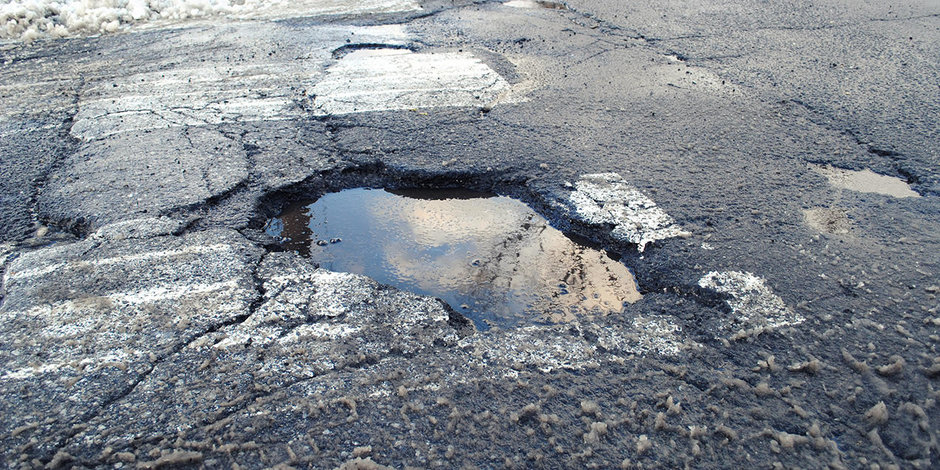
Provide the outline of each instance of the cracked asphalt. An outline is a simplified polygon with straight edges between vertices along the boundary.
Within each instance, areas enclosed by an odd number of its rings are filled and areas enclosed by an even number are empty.
[[[112,24],[120,33],[0,41],[0,460],[8,468],[730,468],[938,468],[940,344],[940,6],[934,1],[698,1],[358,1],[335,1],[305,14],[300,3],[284,14],[222,16],[175,22]],[[559,229],[618,254],[635,276],[642,298],[619,314],[482,331],[441,300],[395,289],[363,276],[323,270],[263,232],[264,223],[294,202],[357,186],[391,189],[464,188],[521,199]]]

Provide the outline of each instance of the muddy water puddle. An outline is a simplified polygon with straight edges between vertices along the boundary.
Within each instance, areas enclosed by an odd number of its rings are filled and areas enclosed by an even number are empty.
[[[641,299],[635,281],[629,269],[606,253],[569,238],[524,204],[514,199],[461,190],[408,190],[352,189],[326,195],[313,202],[303,201],[286,208],[282,214],[268,221],[265,230],[287,249],[297,251],[326,269],[361,274],[404,290],[440,298],[473,321],[481,330],[493,325],[509,327],[521,324],[569,321],[579,316],[622,312],[625,305]]]

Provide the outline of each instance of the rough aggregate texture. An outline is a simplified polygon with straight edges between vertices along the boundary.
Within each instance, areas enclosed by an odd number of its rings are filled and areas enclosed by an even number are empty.
[[[176,23],[99,36],[0,43],[0,271],[0,457],[5,467],[358,468],[614,468],[618,467],[937,468],[938,462],[940,212],[936,147],[940,103],[936,92],[940,13],[934,1],[776,1],[626,2],[571,0],[519,9],[496,2],[420,2],[421,10],[393,13],[376,2],[326,2],[346,12],[303,18]],[[261,226],[293,199],[358,186],[399,188],[462,187],[518,197],[559,227],[605,249],[634,272],[643,298],[617,315],[480,332],[440,301],[389,288],[357,275],[325,271],[294,253],[282,253]],[[424,87],[417,102],[369,100],[370,111],[342,114],[318,107],[317,87],[364,93],[353,77],[329,73],[377,50],[399,57],[473,58],[465,70],[441,69],[443,86]],[[813,168],[825,166],[895,178],[921,198],[846,189]],[[156,18],[89,23],[91,33]],[[430,78],[396,72],[400,85]],[[378,5],[382,13],[366,16],[356,5]]]

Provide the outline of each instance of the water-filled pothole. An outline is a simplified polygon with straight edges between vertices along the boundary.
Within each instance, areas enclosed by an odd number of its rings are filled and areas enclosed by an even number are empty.
[[[326,269],[366,275],[382,283],[417,293],[440,298],[474,321],[479,329],[487,329],[489,325],[507,327],[525,323],[569,321],[577,316],[621,312],[626,304],[641,299],[633,275],[624,265],[605,252],[569,238],[524,204],[514,199],[462,190],[398,190],[352,189],[325,195],[313,202],[301,201],[286,208],[279,216],[268,221],[266,231],[288,249],[298,251]]]

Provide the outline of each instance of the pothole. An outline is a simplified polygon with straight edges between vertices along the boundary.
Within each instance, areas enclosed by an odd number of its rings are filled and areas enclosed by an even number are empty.
[[[804,217],[807,224],[816,231],[829,234],[842,235],[849,233],[852,225],[845,210],[837,208],[819,208],[803,209]]]
[[[265,230],[287,249],[297,251],[326,269],[366,275],[384,284],[425,295],[441,298],[484,330],[491,326],[510,327],[522,324],[564,322],[583,316],[623,312],[626,305],[641,299],[634,277],[628,268],[610,254],[568,237],[523,203],[507,197],[454,189],[386,190],[359,188],[328,194],[316,200],[296,202],[266,224]]]
[[[812,170],[827,178],[830,184],[835,187],[852,191],[881,194],[897,198],[916,198],[920,196],[917,192],[913,191],[907,183],[898,178],[878,174],[868,169],[857,171],[843,169],[830,166],[810,165]]]

